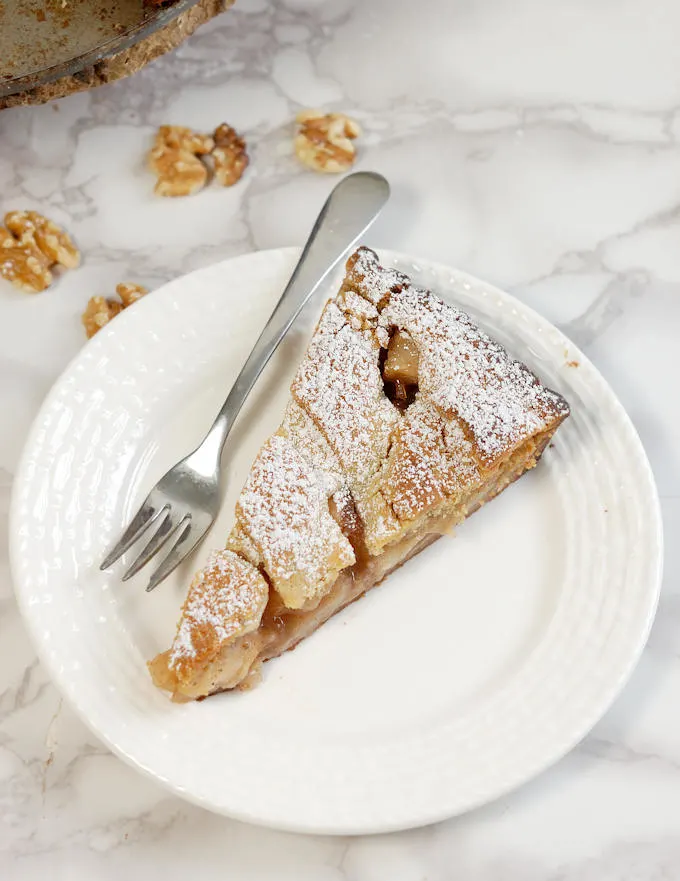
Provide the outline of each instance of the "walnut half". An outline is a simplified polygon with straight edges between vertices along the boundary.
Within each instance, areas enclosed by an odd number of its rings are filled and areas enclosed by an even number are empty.
[[[159,128],[155,141],[148,158],[150,168],[156,173],[158,180],[154,189],[158,195],[173,197],[191,195],[204,187],[208,178],[208,169],[198,156],[211,153],[215,145],[212,137],[194,132],[188,128],[164,125]]]
[[[70,237],[62,228],[36,211],[11,211],[6,214],[4,220],[5,226],[0,228],[0,275],[22,290],[31,293],[37,293],[49,287],[53,279],[51,268],[58,264],[70,269],[78,267],[80,260],[80,254]]]
[[[122,303],[100,296],[95,296],[89,300],[81,319],[88,338],[92,337],[104,326],[117,315],[122,311],[123,307]]]
[[[215,145],[211,155],[214,163],[215,178],[222,186],[232,186],[240,179],[249,163],[245,140],[228,124],[224,123],[215,130],[213,137]]]
[[[347,115],[335,113],[325,114],[318,110],[306,110],[299,113],[297,117],[299,128],[294,140],[295,153],[302,163],[313,170],[325,173],[341,173],[349,169],[355,161],[356,152],[353,141],[361,135],[361,127]]]
[[[124,309],[141,299],[149,291],[144,287],[138,284],[126,283],[119,283],[116,288],[119,300],[106,298],[102,296],[91,297],[81,319],[88,338],[92,338],[97,332],[119,314]]]
[[[8,230],[18,239],[32,238],[39,249],[52,264],[60,264],[66,268],[73,269],[78,267],[80,262],[80,253],[67,233],[56,224],[37,212],[33,211],[13,211],[6,214],[5,219],[5,224]]]
[[[45,256],[37,247],[34,241],[30,239],[19,241],[7,229],[0,227],[0,275],[16,287],[28,293],[38,293],[49,287],[53,280],[49,262]]]

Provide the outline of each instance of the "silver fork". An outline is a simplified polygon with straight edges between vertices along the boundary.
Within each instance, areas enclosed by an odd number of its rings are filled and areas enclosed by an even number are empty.
[[[220,503],[220,461],[225,442],[248,395],[266,365],[305,304],[327,276],[373,222],[389,197],[389,184],[380,174],[359,171],[346,177],[336,185],[320,212],[297,265],[276,307],[244,365],[206,437],[197,448],[168,471],[151,491],[117,543],[101,564],[101,570],[110,567],[148,530],[155,525],[156,530],[142,551],[122,577],[123,582],[132,577],[162,549],[169,546],[169,551],[151,577],[146,590],[152,590],[171,573],[202,539],[217,515]]]

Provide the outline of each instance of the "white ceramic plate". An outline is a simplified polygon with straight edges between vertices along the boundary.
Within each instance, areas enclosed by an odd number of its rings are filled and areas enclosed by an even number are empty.
[[[221,695],[190,705],[174,705],[150,681],[144,661],[169,645],[191,572],[227,535],[233,503],[258,447],[281,418],[288,385],[329,288],[310,305],[260,381],[230,442],[227,497],[219,520],[196,556],[151,596],[142,590],[147,573],[126,584],[97,566],[155,479],[202,437],[291,272],[297,251],[277,250],[242,257],[180,278],[127,311],[83,349],[50,393],[30,433],[15,487],[11,524],[11,556],[17,596],[43,661],[57,684],[89,726],[120,756],[189,800],[237,818],[293,830],[339,833],[385,831],[429,823],[480,805],[519,785],[561,757],[585,735],[620,691],[643,648],[656,608],[661,568],[661,524],[655,487],[641,443],[623,409],[598,372],[554,327],[505,293],[455,270],[383,251],[381,257],[474,314],[482,324],[571,402],[572,413],[537,468],[463,525],[455,537],[438,542],[287,655],[266,665],[262,685],[250,693]]]

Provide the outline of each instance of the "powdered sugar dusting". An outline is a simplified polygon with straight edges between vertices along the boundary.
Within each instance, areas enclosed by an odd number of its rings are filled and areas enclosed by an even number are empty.
[[[349,260],[346,283],[358,289],[362,296],[379,309],[383,308],[393,292],[410,283],[410,279],[404,274],[395,269],[391,269],[380,266],[376,254],[369,249],[361,247]]]
[[[292,608],[299,608],[309,599],[324,592],[328,584],[334,581],[339,571],[354,562],[354,552],[330,513],[326,487],[308,460],[287,437],[277,434],[267,441],[254,463],[237,505],[237,518],[260,552],[266,572],[286,604]]]
[[[569,411],[562,397],[543,387],[532,373],[480,330],[467,315],[428,292],[414,287],[403,273],[380,267],[376,254],[362,248],[349,259],[346,279],[337,297],[327,305],[291,388],[292,398],[279,431],[265,443],[253,465],[236,507],[237,519],[226,550],[216,552],[192,583],[168,663],[179,679],[191,677],[218,654],[224,644],[258,628],[269,596],[269,581],[289,608],[299,609],[324,595],[342,570],[355,562],[354,550],[339,524],[353,537],[362,537],[368,553],[379,554],[385,545],[404,535],[405,527],[441,505],[462,502],[485,480],[484,470],[536,433],[555,426]],[[380,357],[396,329],[407,332],[418,348],[418,386],[414,401],[403,411],[385,395]]]
[[[401,523],[413,520],[445,501],[454,501],[480,483],[482,478],[471,443],[467,440],[455,416],[448,417],[421,400],[415,402],[407,411],[396,433],[381,486],[386,497]]]
[[[198,655],[214,656],[222,645],[229,640],[257,628],[268,599],[268,586],[258,571],[246,561],[228,550],[221,550],[213,553],[204,567],[195,577],[190,589],[170,655],[170,668],[181,669],[186,662],[195,660]]]
[[[327,495],[332,496],[339,492],[346,491],[346,478],[341,465],[337,457],[324,436],[307,413],[294,401],[290,401],[285,414],[280,433],[289,438],[299,451],[308,459],[311,466],[323,484]]]
[[[360,494],[363,485],[376,471],[386,454],[391,433],[398,420],[398,414],[385,395],[379,365],[379,346],[372,334],[353,330],[336,304],[331,302],[327,306],[293,383],[292,394],[299,405],[309,413],[328,441],[342,465],[353,493]]]
[[[342,310],[351,328],[358,331],[371,329],[375,328],[379,314],[377,307],[371,302],[359,294],[352,290],[348,290],[340,294],[337,301],[339,306]]]
[[[517,443],[544,429],[556,419],[568,414],[568,406],[561,396],[542,386],[525,365],[512,359],[505,349],[480,330],[467,315],[429,292],[412,286],[407,277],[379,265],[376,254],[362,248],[354,262],[353,273],[362,280],[360,291],[370,302],[383,304],[379,321],[380,339],[384,342],[390,330],[395,327],[408,332],[418,345],[420,357],[419,372],[420,396],[428,399],[445,413],[458,416],[466,425],[484,462],[488,465],[510,451]]]
[[[566,407],[559,395],[544,388],[525,366],[511,358],[503,348],[480,330],[467,315],[425,291],[412,287],[406,287],[392,295],[389,304],[381,314],[381,324],[407,330],[417,344],[420,352],[419,381],[421,391],[437,406],[460,417],[468,427],[483,458],[489,463],[509,451],[511,447],[544,428]]]

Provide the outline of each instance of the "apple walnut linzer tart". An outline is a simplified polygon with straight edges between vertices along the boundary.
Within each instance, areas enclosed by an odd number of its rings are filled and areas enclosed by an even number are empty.
[[[401,272],[380,267],[376,254],[362,247],[349,259],[341,291],[327,304],[291,387],[291,397],[280,428],[260,449],[236,506],[236,519],[225,550],[215,552],[192,581],[172,647],[148,663],[154,682],[180,700],[195,699],[256,681],[261,663],[292,648],[331,617],[487,502],[536,464],[553,433],[570,412],[567,403],[479,329],[466,314],[410,282]]]

